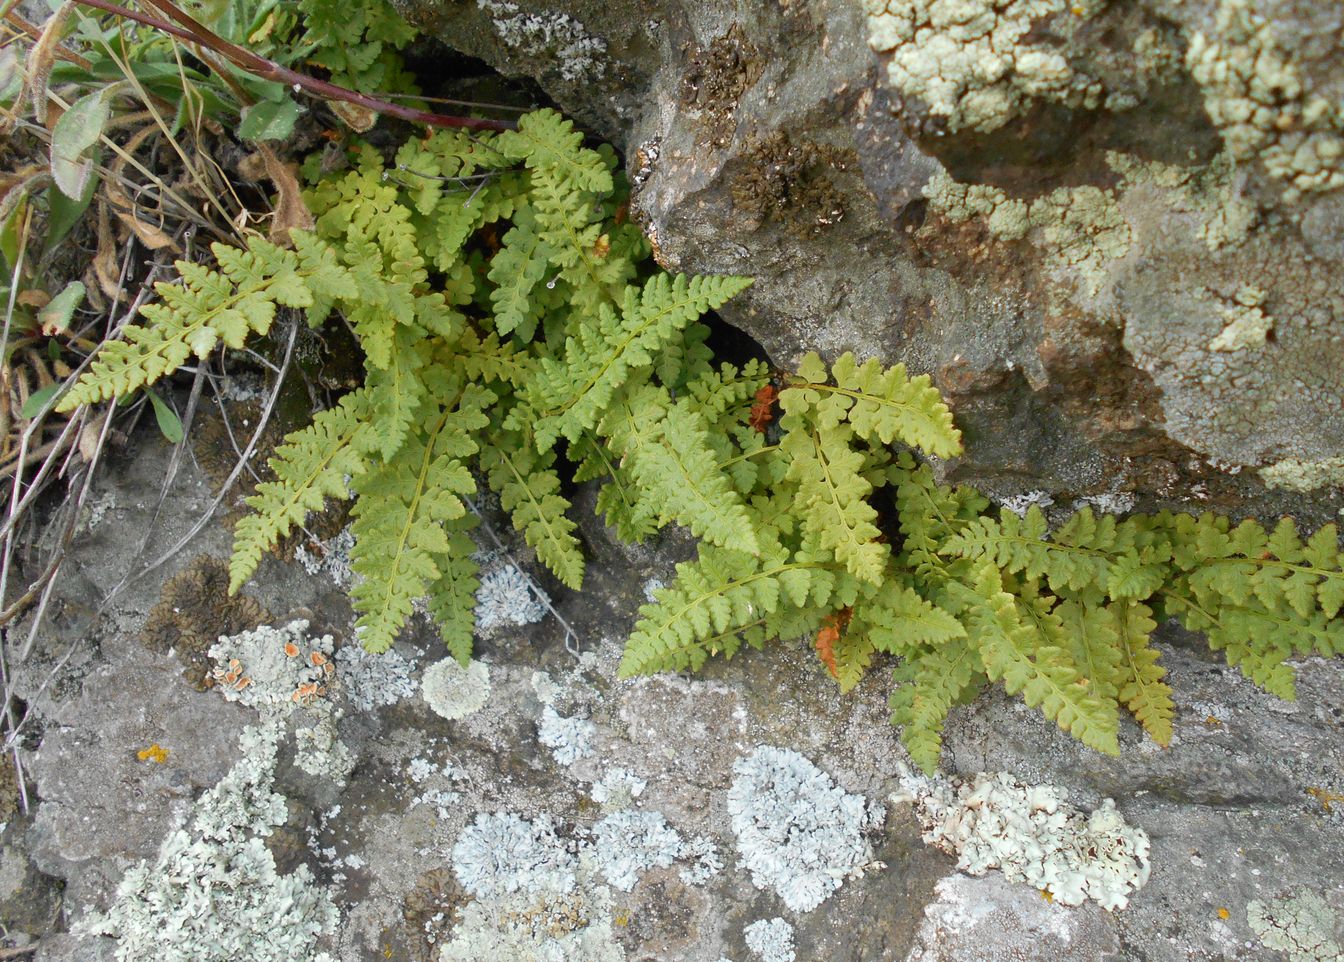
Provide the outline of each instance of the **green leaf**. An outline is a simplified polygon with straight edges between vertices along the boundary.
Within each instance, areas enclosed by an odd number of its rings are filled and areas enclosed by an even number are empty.
[[[82,302],[86,293],[85,287],[81,281],[71,281],[61,292],[38,311],[37,318],[44,336],[50,337],[63,333],[67,328],[74,312]]]
[[[49,215],[44,243],[44,253],[50,253],[64,240],[86,212],[96,191],[100,178],[96,171],[86,181],[83,193],[78,199],[71,199],[61,190],[48,192]]]
[[[21,416],[28,421],[36,418],[48,401],[58,393],[64,385],[60,381],[48,385],[36,391],[29,396],[21,408]]]
[[[51,141],[51,170],[54,181],[61,192],[76,202],[84,196],[92,177],[95,164],[91,156],[92,148],[97,144],[105,126],[110,118],[109,87],[80,98],[64,113],[52,128]]]
[[[278,101],[264,100],[244,108],[237,134],[241,139],[254,141],[285,140],[291,137],[297,120],[305,110],[293,99],[287,96]]]
[[[161,432],[168,441],[173,444],[179,443],[183,440],[184,434],[183,426],[176,412],[153,391],[146,391],[153,408],[157,424]]]

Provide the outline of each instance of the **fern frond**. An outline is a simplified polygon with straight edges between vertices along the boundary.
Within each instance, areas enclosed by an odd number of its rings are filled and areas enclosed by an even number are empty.
[[[685,402],[672,402],[666,391],[647,384],[638,390],[626,392],[603,423],[602,430],[610,433],[612,446],[638,487],[640,498],[655,508],[660,517],[678,522],[709,543],[754,554],[760,547],[747,509],[726,475],[718,470],[718,461],[704,419]]]
[[[1128,708],[1154,741],[1166,748],[1171,742],[1174,711],[1171,688],[1161,681],[1166,672],[1157,662],[1158,654],[1149,644],[1151,634],[1157,627],[1151,616],[1153,612],[1145,604],[1135,603],[1114,603],[1108,607],[1114,621],[1121,656],[1118,699]]]
[[[804,525],[820,546],[830,551],[853,575],[875,584],[881,583],[890,548],[877,540],[882,534],[875,524],[877,513],[867,500],[873,488],[860,471],[864,463],[864,456],[850,447],[852,432],[847,425],[811,425],[793,408],[780,422],[786,433],[780,449],[789,459],[789,478],[798,482],[801,513]]]
[[[763,545],[760,557],[739,551],[702,544],[697,562],[678,564],[676,582],[657,593],[657,603],[640,607],[640,618],[628,640],[620,668],[621,677],[671,670],[699,669],[711,654],[733,655],[740,643],[736,633],[765,619],[767,624],[786,607],[824,606],[831,600],[836,581],[829,562],[793,557],[780,545]]]
[[[966,630],[961,621],[947,611],[925,599],[910,587],[896,584],[883,588],[864,609],[864,615],[870,624],[869,633],[877,649],[893,654],[909,654],[925,646],[939,647],[966,636]]]
[[[858,436],[886,444],[898,441],[938,457],[953,457],[961,453],[961,433],[954,427],[951,413],[926,374],[908,379],[904,366],[899,364],[884,370],[878,362],[871,359],[860,367],[851,352],[842,355],[828,372],[819,356],[812,352],[803,358],[795,382],[781,392],[780,403],[787,410],[819,409],[818,423],[826,424],[833,420],[847,419]]]
[[[515,215],[512,228],[504,236],[501,248],[492,260],[488,277],[495,285],[489,297],[494,310],[493,322],[500,335],[515,333],[526,342],[534,335],[540,313],[536,299],[532,298],[533,289],[546,275],[552,250],[538,231],[535,216],[529,207],[522,207]]]
[[[555,180],[597,193],[612,192],[614,185],[609,167],[600,154],[582,146],[583,135],[575,129],[573,123],[552,109],[541,109],[522,116],[516,130],[502,133],[495,138],[495,146],[504,156],[524,162],[529,169],[545,173]]]
[[[426,382],[422,374],[430,359],[431,350],[428,342],[403,328],[395,334],[395,347],[385,368],[373,368],[366,375],[366,394],[372,409],[369,427],[361,439],[367,451],[378,454],[384,461],[391,459],[403,444],[428,394]]]
[[[478,566],[474,558],[477,546],[467,533],[480,523],[475,515],[469,513],[444,524],[447,540],[447,549],[436,561],[440,576],[428,586],[426,604],[451,655],[462,665],[466,665],[472,653],[475,622],[475,596],[480,583],[477,577]]]
[[[1024,622],[1012,595],[1004,591],[998,568],[986,564],[976,581],[975,591],[984,601],[969,612],[970,625],[988,676],[993,681],[1002,681],[1009,694],[1021,694],[1030,707],[1039,707],[1046,716],[1089,746],[1109,754],[1118,754],[1116,707],[1094,696],[1064,649],[1045,643],[1036,630]]]
[[[309,511],[320,510],[328,497],[349,498],[348,479],[358,477],[369,465],[360,450],[359,436],[367,427],[369,404],[363,392],[356,392],[343,397],[337,406],[317,414],[311,425],[290,434],[268,463],[277,480],[259,483],[256,494],[246,499],[253,512],[236,523],[230,567],[230,593],[235,593],[256,569],[263,554],[296,525],[302,524]]]
[[[907,658],[893,671],[893,678],[898,684],[889,699],[892,723],[901,727],[901,740],[915,763],[929,775],[936,771],[942,748],[942,737],[947,716],[953,706],[964,699],[969,689],[978,690],[983,683],[983,671],[977,650],[964,638],[953,638],[946,644]]]
[[[221,343],[233,348],[241,348],[249,334],[266,334],[274,319],[277,306],[308,307],[314,302],[306,280],[311,274],[296,254],[254,237],[245,251],[217,243],[211,246],[220,268],[216,271],[188,261],[175,262],[182,281],[180,285],[161,282],[154,285],[161,301],[141,307],[142,323],[126,327],[123,340],[109,341],[100,348],[87,371],[57,404],[57,411],[66,412],[80,406],[127,395],[176,370],[192,356],[204,359]]]
[[[494,400],[488,392],[470,387],[463,392],[455,408],[438,414],[427,430],[412,433],[393,457],[356,479],[353,486],[358,497],[354,507],[352,569],[364,579],[351,590],[352,603],[360,616],[356,623],[363,646],[372,653],[389,649],[412,610],[412,603],[442,576],[441,561],[451,550],[443,524],[461,518],[466,510],[462,497],[475,493],[475,483],[462,458],[476,452],[471,436],[488,422],[481,409]]]
[[[565,515],[571,503],[559,494],[560,481],[554,469],[555,455],[550,451],[538,453],[515,432],[503,432],[493,437],[481,453],[481,468],[486,472],[491,488],[499,494],[501,506],[511,515],[515,529],[523,532],[526,543],[535,549],[538,558],[566,585],[576,590],[583,584],[584,561],[579,542],[573,533],[577,525]]]
[[[532,425],[539,449],[550,448],[561,435],[572,442],[594,427],[616,391],[634,372],[650,368],[655,354],[704,312],[718,307],[750,284],[749,279],[730,277],[676,277],[660,274],[647,281],[642,290],[628,287],[620,317],[604,306],[595,322],[583,318],[578,330],[569,338],[562,356],[542,359],[536,376],[524,394],[531,408],[540,413]]]

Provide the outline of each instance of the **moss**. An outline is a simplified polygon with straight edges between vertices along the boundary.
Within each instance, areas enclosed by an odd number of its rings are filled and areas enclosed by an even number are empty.
[[[700,112],[700,121],[708,130],[710,142],[716,146],[724,146],[731,138],[734,126],[733,116],[742,95],[758,81],[764,70],[765,62],[758,48],[747,39],[739,24],[735,22],[724,35],[716,38],[706,47],[694,49],[690,55],[683,74],[681,99]]]
[[[272,620],[272,616],[254,599],[244,594],[228,596],[229,577],[227,562],[208,555],[200,555],[186,568],[165,583],[158,603],[152,608],[141,632],[141,641],[152,650],[160,652],[174,651],[185,667],[183,675],[196,689],[203,690],[209,686],[206,680],[212,667],[207,651],[223,635],[231,635],[257,627]]]
[[[449,867],[429,870],[418,877],[414,886],[403,900],[402,912],[406,936],[414,958],[428,960],[435,958],[435,947],[447,941],[462,907],[469,899]]]
[[[845,217],[846,203],[844,192],[834,183],[833,174],[846,171],[858,161],[853,151],[810,141],[795,141],[783,132],[777,132],[742,151],[743,155],[753,158],[753,165],[733,178],[731,190],[735,208],[755,228],[769,222],[781,223],[792,233],[801,238],[821,234]]]

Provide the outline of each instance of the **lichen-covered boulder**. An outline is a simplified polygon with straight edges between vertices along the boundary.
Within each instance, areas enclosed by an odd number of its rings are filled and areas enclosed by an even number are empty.
[[[624,148],[636,187],[633,205],[665,266],[682,271],[751,274],[757,283],[724,312],[784,366],[811,348],[832,356],[849,349],[927,370],[952,402],[967,437],[967,454],[946,471],[1004,496],[1035,489],[1066,497],[1128,495],[1243,510],[1325,509],[1324,489],[1344,481],[1343,341],[1335,333],[1344,315],[1344,8],[1327,0],[1154,0],[1140,4],[1087,0],[810,0],[746,5],[697,0],[474,0],[408,0],[407,15],[435,36],[509,74],[531,77],[583,123]]]

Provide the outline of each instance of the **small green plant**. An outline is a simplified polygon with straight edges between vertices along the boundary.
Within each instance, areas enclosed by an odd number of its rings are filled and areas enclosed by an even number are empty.
[[[242,250],[216,245],[217,269],[187,263],[122,342],[106,345],[60,403],[65,410],[118,397],[153,383],[188,360],[268,331],[281,308],[302,309],[312,325],[339,311],[360,339],[366,382],[287,440],[270,463],[275,476],[248,501],[256,511],[238,524],[231,574],[234,591],[254,572],[265,550],[330,498],[354,497],[354,566],[364,579],[352,594],[363,644],[375,652],[391,645],[417,597],[425,596],[453,655],[469,658],[476,580],[467,504],[481,474],[541,561],[572,589],[582,586],[584,561],[561,478],[599,482],[598,510],[625,540],[641,540],[669,523],[682,524],[701,540],[699,555],[639,615],[620,666],[623,675],[689,669],[775,638],[813,637],[822,662],[845,690],[857,684],[879,655],[895,656],[893,719],[919,765],[936,767],[947,712],[996,681],[1100,752],[1115,753],[1122,706],[1162,745],[1171,740],[1174,706],[1149,636],[1166,616],[1201,632],[1254,682],[1287,699],[1294,695],[1289,655],[1344,652],[1344,575],[1333,525],[1302,543],[1289,520],[1268,533],[1256,523],[1166,513],[1118,520],[1082,510],[1051,534],[1041,513],[993,512],[977,491],[940,485],[916,452],[949,459],[962,449],[950,412],[927,377],[843,355],[829,366],[814,354],[778,379],[762,364],[714,364],[699,317],[747,287],[746,278],[676,278],[647,266],[648,244],[624,216],[626,189],[610,149],[583,147],[580,134],[553,111],[538,111],[501,134],[438,133],[403,145],[390,164],[366,147],[349,173],[319,177],[306,198],[317,219],[313,233],[294,231],[292,251],[258,239]]]

